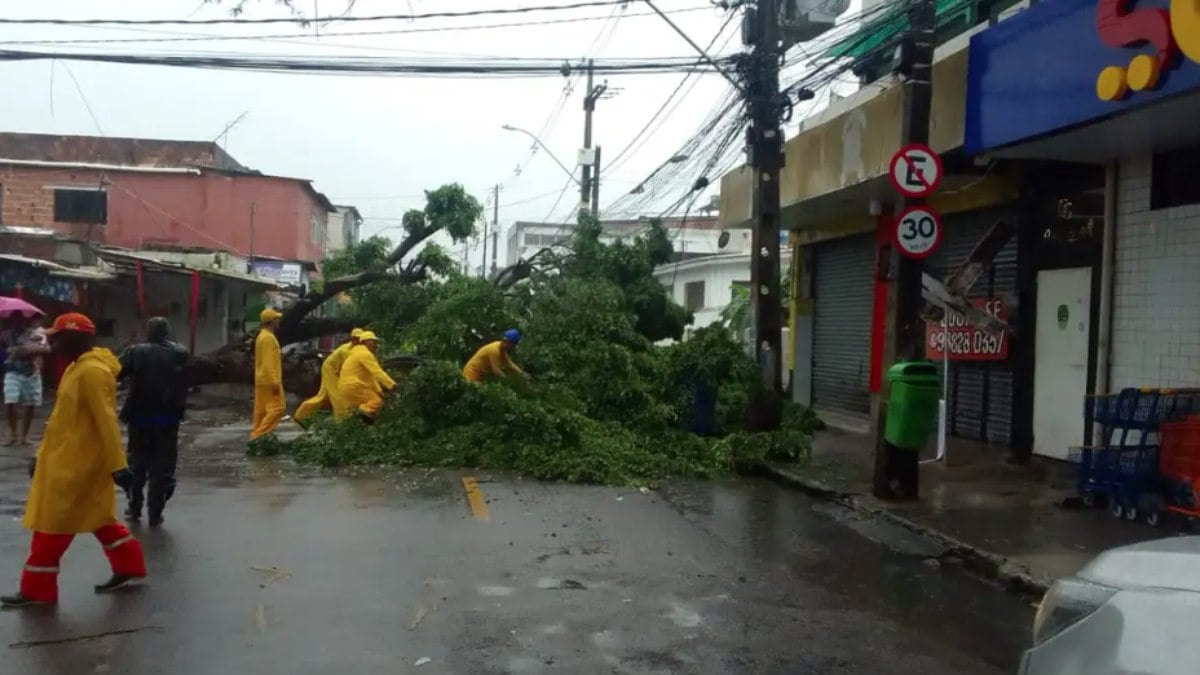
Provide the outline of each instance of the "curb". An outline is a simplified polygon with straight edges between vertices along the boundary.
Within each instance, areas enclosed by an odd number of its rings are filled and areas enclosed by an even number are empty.
[[[761,471],[776,481],[820,499],[832,502],[863,514],[881,518],[934,542],[944,549],[941,558],[956,558],[962,561],[964,568],[985,579],[999,583],[1006,591],[1036,600],[1040,599],[1054,581],[1039,577],[1026,567],[1013,562],[1001,555],[990,552],[900,515],[884,507],[866,503],[854,493],[837,489],[821,481],[805,476],[789,466],[764,462],[760,467]]]

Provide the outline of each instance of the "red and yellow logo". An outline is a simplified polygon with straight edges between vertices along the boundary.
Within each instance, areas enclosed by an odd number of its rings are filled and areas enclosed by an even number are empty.
[[[1096,82],[1097,97],[1106,101],[1116,101],[1125,97],[1130,90],[1139,91],[1155,89],[1163,72],[1178,65],[1180,52],[1193,62],[1200,63],[1200,0],[1170,0],[1169,9],[1155,8],[1129,9],[1134,0],[1097,0],[1097,32],[1105,44],[1115,48],[1151,46],[1156,50],[1154,54],[1141,53],[1134,56],[1126,66],[1112,65],[1105,67],[1098,76]]]

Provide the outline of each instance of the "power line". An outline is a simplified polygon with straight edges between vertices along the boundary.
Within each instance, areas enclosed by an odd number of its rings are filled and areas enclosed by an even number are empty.
[[[60,39],[54,40],[22,40],[0,41],[0,44],[13,45],[131,44],[144,43],[226,41],[278,41],[296,39],[315,38],[311,33],[258,34],[248,35],[206,35],[173,31],[158,31],[125,27],[117,30],[157,33],[172,37],[149,38]],[[321,39],[332,37],[361,37],[485,30],[603,21],[608,21],[612,16],[586,16],[555,19],[457,26],[443,26],[375,31],[354,31],[328,32],[320,35]],[[679,14],[700,11],[711,11],[713,6],[698,6],[663,11],[667,14]],[[658,15],[652,12],[625,12],[623,18],[653,17]],[[84,24],[77,28],[94,28],[98,26]],[[366,47],[358,45],[345,45],[354,48],[365,49]],[[328,43],[324,43],[328,46],[341,46]],[[381,50],[389,48],[376,47]]]
[[[654,124],[663,114],[671,103],[691,78],[693,72],[687,72],[655,113],[630,141],[608,164],[607,171],[612,172],[620,165],[621,161],[640,139],[645,136]],[[737,12],[730,12],[729,16],[705,48],[705,52],[710,51],[729,25],[737,16]]]
[[[347,57],[306,58],[294,57],[233,57],[80,53],[0,50],[0,62],[54,59],[90,62],[271,72],[349,75],[353,74],[429,76],[510,76],[515,77],[558,76],[588,67],[584,62],[573,63],[551,59],[491,59],[475,61],[460,59],[405,60],[382,57],[365,58]],[[710,72],[709,68],[690,57],[671,57],[639,60],[617,59],[595,65],[595,71],[604,73],[647,74],[695,71]]]
[[[491,15],[523,14],[536,12],[559,11],[624,4],[630,0],[587,0],[568,4],[521,7],[510,7],[452,12],[447,11],[419,13],[361,16],[334,15],[318,18],[307,18],[299,16],[246,19],[233,17],[210,19],[65,19],[40,18],[36,19],[12,18],[0,18],[0,24],[29,25],[208,25],[293,24],[305,25],[337,22],[355,23],[396,20],[403,21],[436,18],[452,18]]]

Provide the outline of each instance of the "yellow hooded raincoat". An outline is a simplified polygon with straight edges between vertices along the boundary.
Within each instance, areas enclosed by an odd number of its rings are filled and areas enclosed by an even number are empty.
[[[375,355],[367,346],[361,344],[353,347],[342,367],[339,382],[341,403],[344,407],[340,416],[344,417],[354,412],[359,411],[372,415],[377,414],[383,403],[382,393],[395,387],[396,383],[381,367]]]
[[[281,350],[278,340],[270,329],[262,329],[256,337],[254,358],[255,374],[255,392],[251,440],[274,432],[281,421],[285,408],[285,397],[282,374],[282,363]]]
[[[341,403],[341,398],[339,388],[339,379],[341,370],[351,350],[355,345],[351,342],[346,342],[335,349],[328,355],[322,364],[321,369],[320,390],[315,396],[304,401],[297,410],[293,418],[298,421],[302,421],[321,409],[328,399],[335,416],[341,416],[340,410],[344,407]]]
[[[42,441],[38,449],[36,467],[26,506],[24,524],[27,529],[50,534],[73,534],[90,533],[116,522],[116,488],[111,474],[127,466],[116,411],[116,377],[121,368],[118,359],[107,349],[95,348],[81,356],[65,370]]]

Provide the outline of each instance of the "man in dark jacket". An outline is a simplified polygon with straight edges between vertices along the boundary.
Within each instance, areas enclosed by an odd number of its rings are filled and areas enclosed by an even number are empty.
[[[172,328],[166,318],[156,317],[149,320],[147,341],[127,348],[120,358],[122,368],[118,378],[129,383],[129,391],[119,417],[128,425],[128,465],[135,476],[128,494],[127,518],[132,521],[140,520],[144,498],[148,507],[149,524],[156,527],[163,522],[162,511],[175,490],[175,473],[178,451],[178,432],[186,406],[187,386],[184,372],[189,356],[186,348],[168,339]],[[148,485],[148,495],[142,492]]]

